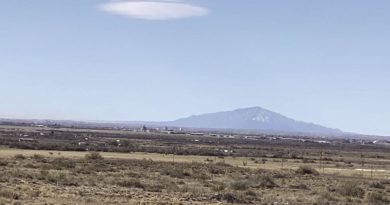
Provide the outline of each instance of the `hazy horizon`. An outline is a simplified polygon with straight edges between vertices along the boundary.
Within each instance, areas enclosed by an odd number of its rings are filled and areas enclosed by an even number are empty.
[[[333,1],[318,1],[300,0],[287,2],[265,1],[222,1],[191,0],[171,1],[160,0],[146,1],[76,0],[60,1],[40,0],[24,2],[5,0],[0,8],[0,91],[2,95],[0,103],[0,118],[125,121],[157,121],[172,120],[193,115],[258,106],[297,120],[357,133],[390,136],[390,106],[390,57],[390,30],[388,26],[390,22],[389,1],[382,0],[366,1],[359,0]]]

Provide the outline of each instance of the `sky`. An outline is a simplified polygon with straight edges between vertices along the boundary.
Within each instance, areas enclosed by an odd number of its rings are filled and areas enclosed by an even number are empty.
[[[142,121],[154,121],[171,120],[191,115],[256,106],[260,106],[297,120],[315,123],[349,132],[390,136],[390,0],[293,0],[135,0],[131,1],[115,0],[2,0],[0,9],[0,118]]]

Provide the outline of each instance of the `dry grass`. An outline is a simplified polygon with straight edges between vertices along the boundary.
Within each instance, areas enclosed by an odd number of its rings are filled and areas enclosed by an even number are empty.
[[[389,148],[372,145],[364,146],[353,144],[343,144],[339,141],[321,148],[324,152],[323,162],[324,168],[320,167],[318,145],[308,146],[304,143],[293,143],[281,141],[233,139],[218,139],[206,137],[202,138],[187,136],[180,136],[149,134],[132,134],[128,131],[73,129],[54,129],[57,134],[46,136],[30,146],[30,150],[16,149],[0,146],[0,204],[156,204],[287,204],[291,205],[360,204],[368,205],[375,204],[389,204],[390,183],[389,178],[390,154],[385,151]],[[0,137],[3,144],[10,143],[14,145],[23,144],[14,139],[15,133],[25,132],[37,136],[41,132],[37,128],[0,126]],[[88,141],[89,147],[83,151],[57,151],[60,150],[79,150],[78,140],[83,139],[84,133],[92,136]],[[123,150],[117,143],[118,139],[128,148],[137,147],[146,152]],[[224,155],[215,155],[228,148],[235,151]],[[182,155],[172,155],[172,147],[177,147]],[[35,145],[48,146],[48,150],[36,150]],[[46,133],[51,133],[51,129],[45,129]],[[361,151],[366,151],[363,159]],[[74,139],[76,134],[81,139]],[[100,152],[85,152],[87,150]]]
[[[210,156],[196,156],[192,155],[182,156],[178,155],[174,156],[169,154],[147,153],[126,153],[104,152],[99,153],[103,158],[112,159],[146,159],[155,161],[170,162],[190,163],[194,162],[201,163],[209,162]],[[4,148],[0,148],[0,157],[12,158],[18,155],[31,156],[37,155],[47,157],[55,157],[62,156],[67,158],[76,159],[84,158],[86,153],[87,152],[65,151],[56,151],[34,150],[29,150],[11,149],[3,147]],[[257,169],[279,170],[282,168],[281,163],[276,157],[273,161],[269,160],[264,164],[255,162],[248,157],[224,157],[223,159],[217,158],[216,162],[224,163],[235,166]],[[371,173],[368,171],[364,172],[351,168],[347,168],[327,167],[324,174],[328,174],[342,176],[355,176],[362,175],[367,177],[371,177]],[[291,161],[284,162],[283,168],[292,169],[298,169],[302,166],[312,167],[310,168],[318,167],[318,164],[309,164],[298,161]],[[390,177],[390,171],[374,170],[373,173],[373,178],[382,178]],[[247,162],[246,166],[243,166],[243,161]]]
[[[367,179],[360,179],[360,184],[352,184],[353,179],[327,175],[300,174],[293,170],[273,170],[257,169],[234,166],[224,163],[200,163],[196,162],[186,163],[177,163],[147,160],[100,158],[93,160],[84,157],[68,158],[58,155],[24,155],[24,157],[16,157],[0,158],[2,175],[0,177],[0,204],[46,204],[179,204],[319,204],[386,204],[388,199],[386,195],[390,190],[388,181],[375,182]],[[374,189],[366,193],[365,189]]]

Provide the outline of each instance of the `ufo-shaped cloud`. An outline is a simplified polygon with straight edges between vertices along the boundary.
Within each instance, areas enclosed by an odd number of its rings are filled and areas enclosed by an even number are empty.
[[[150,20],[160,20],[177,19],[207,15],[210,11],[206,8],[190,4],[183,1],[161,0],[135,0],[129,1],[121,0],[112,1],[99,5],[100,9],[107,12],[132,18]]]

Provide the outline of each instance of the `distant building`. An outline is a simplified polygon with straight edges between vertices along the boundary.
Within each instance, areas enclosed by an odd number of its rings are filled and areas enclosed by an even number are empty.
[[[32,138],[19,138],[19,140],[17,141],[22,142],[36,142],[36,139]]]
[[[39,124],[35,124],[31,126],[36,127],[44,128],[46,126],[44,125]]]
[[[206,134],[202,133],[190,133],[190,135],[198,136],[202,136]]]

